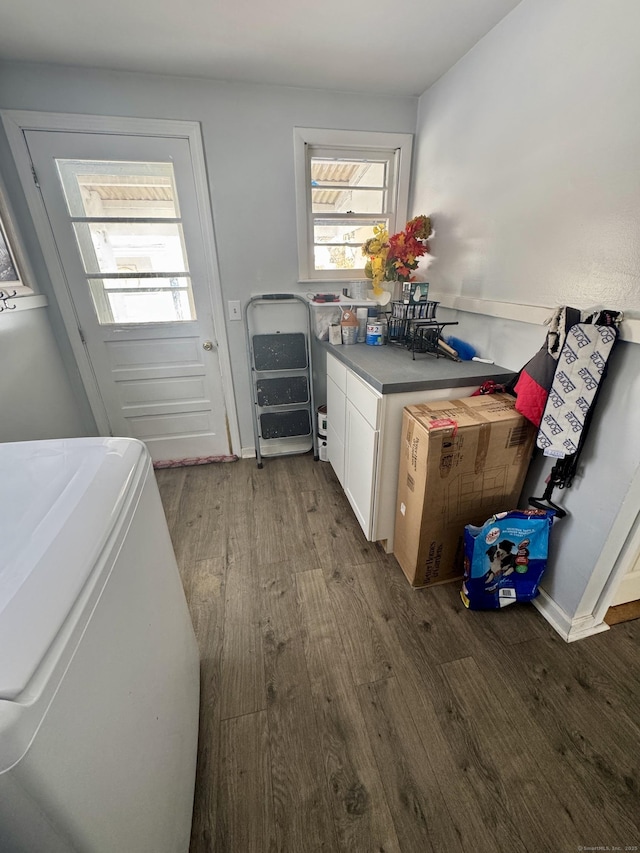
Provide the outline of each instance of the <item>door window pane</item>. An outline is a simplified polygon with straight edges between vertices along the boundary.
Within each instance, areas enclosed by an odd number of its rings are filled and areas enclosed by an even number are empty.
[[[56,161],[69,212],[72,217],[125,218],[179,218],[180,214],[172,163],[160,163],[77,160],[58,159]]]
[[[187,272],[187,266],[182,227],[179,223],[102,221],[87,223],[72,223],[86,273],[147,272]]]
[[[100,325],[135,323],[180,322],[196,320],[196,314],[192,296],[190,279],[186,277],[178,278],[141,278],[89,279],[89,288]]]
[[[68,210],[98,321],[102,325],[110,324],[184,322],[196,319],[191,282],[172,163],[162,163],[80,160],[56,160]]]

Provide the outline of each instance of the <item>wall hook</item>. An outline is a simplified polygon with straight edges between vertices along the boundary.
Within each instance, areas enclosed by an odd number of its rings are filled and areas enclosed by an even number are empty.
[[[16,308],[16,304],[9,305],[8,300],[16,297],[17,293],[15,290],[10,294],[6,293],[2,290],[0,290],[0,313],[6,310],[12,310]]]

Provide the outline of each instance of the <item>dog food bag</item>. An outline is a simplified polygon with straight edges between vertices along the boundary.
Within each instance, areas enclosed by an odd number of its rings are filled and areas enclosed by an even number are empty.
[[[530,601],[538,595],[538,587],[547,563],[549,535],[555,513],[551,510],[537,510],[529,510],[504,512],[491,517],[481,527],[466,525],[464,532],[464,578],[461,594],[465,606],[473,610],[498,609],[519,601]]]

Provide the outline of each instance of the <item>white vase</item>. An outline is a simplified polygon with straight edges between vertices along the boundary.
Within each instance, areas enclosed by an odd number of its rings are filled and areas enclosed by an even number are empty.
[[[390,294],[390,301],[398,301],[401,299],[402,289],[402,283],[397,281],[382,281],[381,285],[383,289]]]

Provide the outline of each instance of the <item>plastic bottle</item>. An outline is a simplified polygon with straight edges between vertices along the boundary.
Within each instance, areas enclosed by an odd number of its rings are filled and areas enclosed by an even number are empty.
[[[356,313],[358,325],[357,343],[364,343],[366,339],[366,331],[368,311],[366,307],[360,307],[356,309]]]
[[[367,325],[366,344],[372,346],[380,346],[384,343],[381,324],[377,318],[370,318]]]

